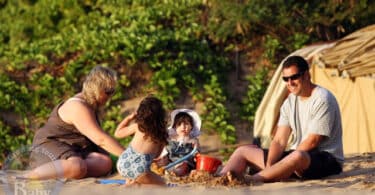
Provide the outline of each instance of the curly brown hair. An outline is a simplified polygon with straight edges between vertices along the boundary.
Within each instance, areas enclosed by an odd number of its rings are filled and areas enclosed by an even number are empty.
[[[142,100],[138,108],[136,116],[135,121],[138,125],[139,130],[145,134],[146,138],[149,137],[156,143],[167,144],[168,134],[166,130],[166,119],[165,121],[166,112],[163,107],[163,103],[157,98],[151,95]]]

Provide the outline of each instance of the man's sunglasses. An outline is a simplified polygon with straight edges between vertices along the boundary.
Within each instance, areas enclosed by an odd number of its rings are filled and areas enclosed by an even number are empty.
[[[304,71],[297,73],[288,77],[282,77],[283,81],[288,82],[290,78],[292,81],[293,81],[301,77],[304,73]]]
[[[106,89],[105,92],[105,94],[109,96],[114,94],[115,93],[115,89]]]

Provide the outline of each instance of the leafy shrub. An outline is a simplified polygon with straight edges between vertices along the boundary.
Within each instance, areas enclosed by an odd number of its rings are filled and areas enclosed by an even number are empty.
[[[269,82],[267,77],[268,71],[267,69],[261,69],[256,72],[255,75],[249,75],[247,79],[249,80],[248,89],[245,97],[242,101],[242,105],[241,108],[243,118],[247,120],[252,124],[254,122],[255,116],[256,111],[264,95],[267,88]]]

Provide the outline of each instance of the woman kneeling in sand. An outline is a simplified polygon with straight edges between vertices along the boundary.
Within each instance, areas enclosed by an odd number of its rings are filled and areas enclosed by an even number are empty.
[[[54,108],[45,125],[36,131],[33,141],[33,146],[30,159],[30,166],[35,169],[22,176],[31,179],[42,179],[59,178],[78,179],[86,177],[97,177],[107,175],[112,169],[112,161],[107,151],[117,156],[121,154],[124,149],[117,141],[106,133],[101,127],[98,118],[98,112],[100,107],[104,105],[114,94],[117,81],[116,73],[111,69],[105,67],[97,66],[91,70],[91,71],[84,82],[82,91],[65,101],[63,101]],[[43,151],[48,154],[48,158],[44,155],[37,151]]]

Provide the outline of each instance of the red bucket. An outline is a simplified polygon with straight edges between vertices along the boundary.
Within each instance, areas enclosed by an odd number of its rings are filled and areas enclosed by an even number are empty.
[[[209,156],[205,155],[201,155],[199,154],[197,155],[196,156],[196,170],[208,171],[210,173],[215,173],[217,169],[222,163],[222,161],[214,157]]]

